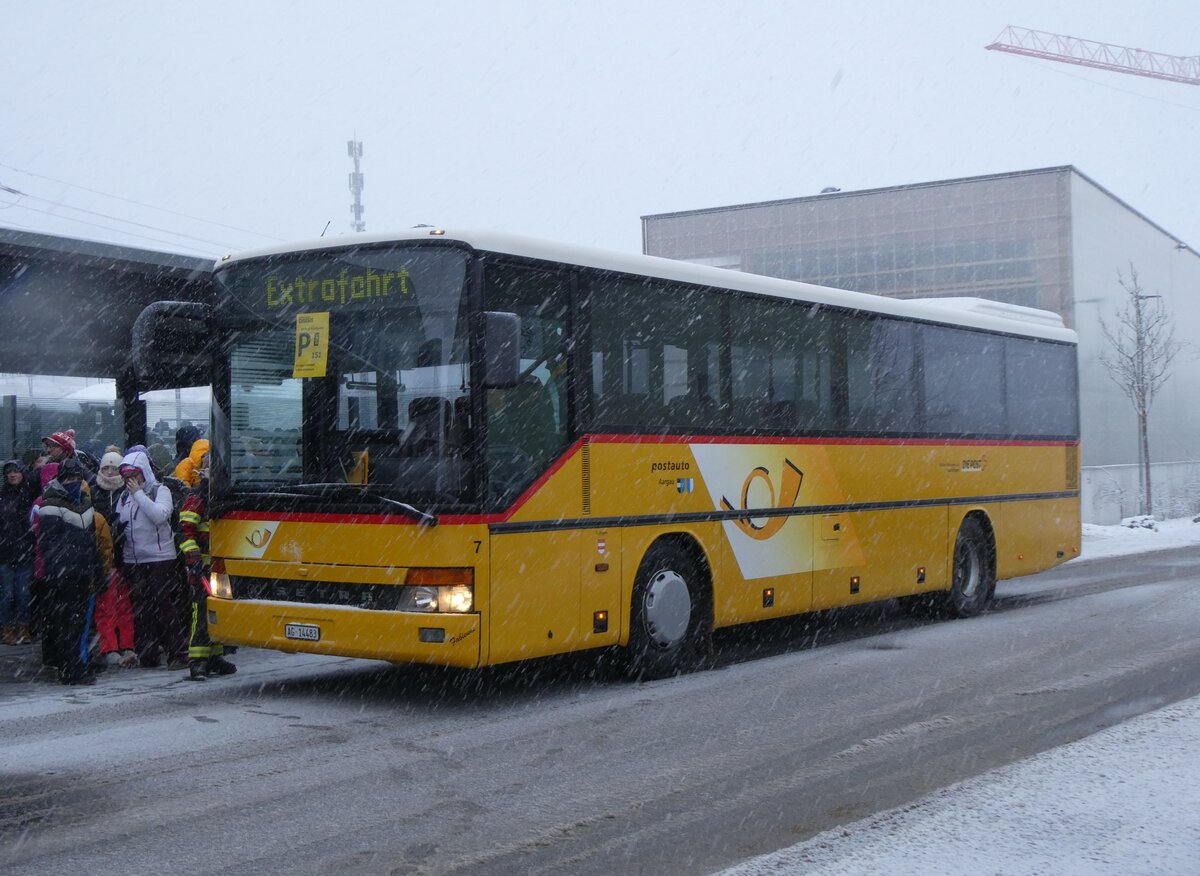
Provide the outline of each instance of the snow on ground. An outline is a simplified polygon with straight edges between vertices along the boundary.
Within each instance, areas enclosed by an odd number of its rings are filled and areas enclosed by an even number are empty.
[[[1081,549],[1081,561],[1196,545],[1200,545],[1200,523],[1194,523],[1191,517],[1157,522],[1157,531],[1141,528],[1130,528],[1122,526],[1103,526],[1092,524],[1083,524],[1083,543]]]
[[[1200,710],[1198,697],[1135,718],[1081,740],[950,786],[912,803],[830,830],[792,847],[750,860],[726,871],[720,876],[750,876],[811,874],[921,876],[929,873],[1082,876],[1146,874],[1200,874]],[[1084,525],[1080,562],[1200,544],[1200,525],[1189,518],[1159,522],[1157,531],[1116,526]]]

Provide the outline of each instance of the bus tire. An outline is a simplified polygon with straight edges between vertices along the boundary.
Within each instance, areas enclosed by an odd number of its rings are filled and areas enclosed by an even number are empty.
[[[989,532],[977,516],[968,516],[962,522],[955,542],[951,589],[946,596],[945,609],[950,616],[958,618],[972,617],[983,611],[991,597],[995,584],[994,552]]]
[[[711,633],[707,578],[701,564],[692,553],[672,542],[659,540],[652,545],[642,559],[633,588],[629,641],[626,651],[626,672],[634,680],[648,680],[680,674],[693,666],[703,654]]]

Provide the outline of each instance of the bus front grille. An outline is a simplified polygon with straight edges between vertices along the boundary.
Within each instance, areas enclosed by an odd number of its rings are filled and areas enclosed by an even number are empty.
[[[312,604],[346,606],[374,610],[398,610],[402,588],[396,585],[306,581],[287,579],[262,578],[232,575],[230,579],[234,599],[249,599]]]

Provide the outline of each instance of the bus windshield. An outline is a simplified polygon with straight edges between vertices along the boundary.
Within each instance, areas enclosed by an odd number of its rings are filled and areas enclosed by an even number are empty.
[[[468,323],[466,316],[466,254],[457,250],[390,246],[304,254],[235,264],[218,274],[218,285],[229,298],[222,310],[221,347],[228,378],[228,408],[214,430],[220,464],[216,483],[241,493],[272,492],[319,493],[329,499],[370,491],[406,501],[460,504],[470,500],[471,446]],[[324,339],[315,342],[325,352],[324,373],[304,375],[298,351],[298,315],[329,320]]]

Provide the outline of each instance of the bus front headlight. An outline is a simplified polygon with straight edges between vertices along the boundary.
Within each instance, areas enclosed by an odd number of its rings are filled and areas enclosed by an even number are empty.
[[[473,608],[473,587],[462,585],[456,586],[439,588],[439,610],[445,612],[452,612],[461,613],[470,612]]]
[[[211,596],[222,599],[233,599],[232,590],[228,574],[222,570],[218,571],[215,568],[209,572],[208,581],[208,591]]]
[[[409,568],[401,595],[399,610],[435,613],[466,613],[474,610],[473,587],[473,568]]]

